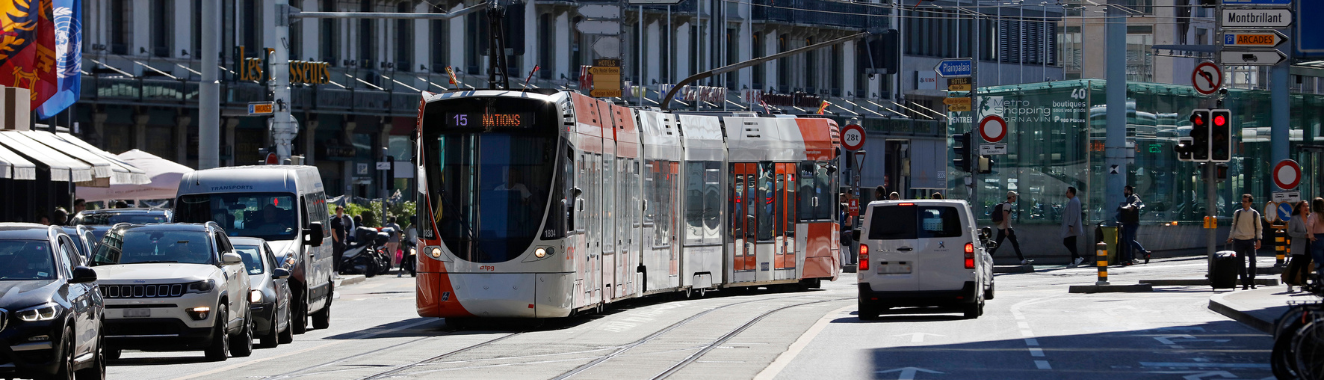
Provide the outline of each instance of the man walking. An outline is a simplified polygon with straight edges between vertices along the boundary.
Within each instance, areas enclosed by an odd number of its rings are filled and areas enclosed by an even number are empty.
[[[1008,191],[1007,196],[1007,201],[995,206],[991,216],[992,220],[996,225],[998,232],[996,239],[996,243],[995,253],[997,248],[1001,248],[1004,239],[1009,239],[1016,254],[1022,265],[1027,265],[1033,262],[1024,258],[1019,246],[1018,240],[1010,223],[1010,213],[1012,206],[1018,199],[1018,193],[1014,191]]]
[[[1239,277],[1242,284],[1242,289],[1255,288],[1254,280],[1256,275],[1256,251],[1260,248],[1262,236],[1261,216],[1253,207],[1253,196],[1249,194],[1242,194],[1242,208],[1234,211],[1230,234],[1227,242],[1232,244],[1239,261]],[[1249,272],[1247,267],[1249,261]]]
[[[1142,254],[1147,265],[1150,258],[1150,252],[1144,249],[1138,241],[1137,234],[1139,223],[1139,216],[1144,207],[1143,203],[1135,193],[1133,186],[1127,185],[1124,189],[1125,200],[1118,208],[1118,219],[1122,226],[1122,245],[1121,250],[1123,266],[1134,265],[1137,253]]]
[[[332,219],[330,223],[333,237],[333,265],[334,271],[339,272],[341,261],[345,250],[347,234],[350,224],[349,220],[344,214],[344,206],[336,206],[336,214]]]
[[[840,194],[839,199],[840,206],[839,221],[839,239],[842,246],[841,251],[842,265],[847,265],[855,261],[853,246],[853,238],[852,234],[853,224],[853,219],[848,211],[849,205],[849,198],[847,194]]]
[[[1063,212],[1061,231],[1063,242],[1071,254],[1071,268],[1079,265],[1085,260],[1079,255],[1077,240],[1080,235],[1083,235],[1083,230],[1081,204],[1079,199],[1076,195],[1077,191],[1076,187],[1068,187],[1066,193],[1068,200]]]

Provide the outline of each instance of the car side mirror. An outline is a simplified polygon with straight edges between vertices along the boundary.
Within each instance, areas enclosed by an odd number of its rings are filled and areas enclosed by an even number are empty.
[[[70,283],[90,283],[98,280],[97,273],[91,268],[83,266],[78,266],[73,269]]]
[[[238,264],[242,264],[243,261],[241,256],[234,252],[226,252],[221,257],[221,262],[226,265]]]
[[[858,241],[860,240],[861,236],[861,230],[852,230],[851,235],[853,240]]]
[[[304,244],[314,247],[318,247],[322,245],[325,239],[324,232],[321,222],[313,222],[305,229],[303,234]]]
[[[292,275],[290,271],[286,269],[282,268],[277,268],[273,270],[272,279],[281,280],[288,279]]]

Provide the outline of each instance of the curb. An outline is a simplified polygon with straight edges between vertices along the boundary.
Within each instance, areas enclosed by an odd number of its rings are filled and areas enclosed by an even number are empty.
[[[1226,305],[1224,299],[1225,295],[1233,293],[1226,293],[1212,296],[1209,301],[1208,308],[1213,311],[1260,331],[1270,334],[1274,333],[1274,327],[1272,322],[1262,320],[1248,313],[1243,312]]]
[[[1149,284],[1137,284],[1133,285],[1073,285],[1069,287],[1069,293],[1084,293],[1088,294],[1095,293],[1124,293],[1147,292],[1153,292],[1153,287]]]
[[[993,273],[1034,273],[1035,271],[1033,264],[1027,264],[1025,265],[1007,265],[999,266],[995,265],[993,269]]]
[[[1212,283],[1207,279],[1150,279],[1148,280],[1140,280],[1139,283],[1144,284],[1149,284],[1157,286],[1208,286]],[[1280,286],[1280,279],[1265,278],[1263,279],[1255,279],[1254,283],[1258,286]],[[1237,285],[1242,284],[1238,278]]]
[[[337,279],[337,286],[347,286],[357,284],[366,281],[366,277],[362,275],[339,275]]]

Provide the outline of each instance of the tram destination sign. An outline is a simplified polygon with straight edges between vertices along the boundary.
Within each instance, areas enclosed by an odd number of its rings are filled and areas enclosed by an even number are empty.
[[[1221,15],[1224,28],[1285,28],[1291,26],[1293,22],[1293,12],[1289,9],[1228,8],[1223,10]]]

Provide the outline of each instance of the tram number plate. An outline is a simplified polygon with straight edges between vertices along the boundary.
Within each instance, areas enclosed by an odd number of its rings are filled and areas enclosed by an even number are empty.
[[[912,271],[912,263],[908,262],[899,261],[895,262],[879,262],[877,274],[910,274]]]
[[[140,309],[124,309],[123,317],[127,318],[145,318],[151,316],[151,309],[142,308]]]

